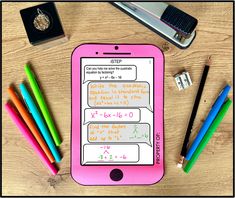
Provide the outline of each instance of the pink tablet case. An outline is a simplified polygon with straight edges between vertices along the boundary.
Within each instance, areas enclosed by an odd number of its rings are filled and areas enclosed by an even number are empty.
[[[85,185],[144,185],[157,183],[161,180],[164,174],[164,160],[163,151],[164,147],[163,143],[164,135],[164,94],[164,58],[163,54],[159,48],[153,45],[137,44],[138,45],[128,44],[118,44],[122,52],[131,52],[132,56],[123,54],[117,57],[154,57],[154,100],[154,165],[147,165],[133,166],[129,165],[125,166],[120,165],[90,166],[82,166],[80,160],[80,82],[80,57],[109,57],[106,55],[100,54],[96,56],[94,52],[98,51],[118,53],[114,48],[115,44],[84,44],[76,47],[72,54],[72,68],[71,72],[72,78],[72,109],[71,144],[71,175],[74,180],[80,184]],[[111,180],[109,174],[115,167],[123,171],[123,178],[119,181],[115,181]]]

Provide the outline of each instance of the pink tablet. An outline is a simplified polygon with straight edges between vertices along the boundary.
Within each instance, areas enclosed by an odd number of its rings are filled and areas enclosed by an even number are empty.
[[[163,144],[164,140],[163,130],[164,90],[164,57],[160,49],[153,45],[139,44],[84,44],[77,47],[72,54],[72,121],[71,144],[71,174],[73,179],[80,184],[85,185],[143,185],[158,183],[164,175],[164,148]]]

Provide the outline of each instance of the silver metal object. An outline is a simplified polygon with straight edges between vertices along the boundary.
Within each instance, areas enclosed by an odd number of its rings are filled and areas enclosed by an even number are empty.
[[[161,19],[162,16],[164,12],[165,12],[169,5],[165,3],[161,2],[114,2],[112,4],[128,14],[160,35],[176,46],[183,49],[189,47],[196,35],[196,31],[194,30],[187,35],[185,35],[183,31],[182,33],[180,30],[173,29],[175,28],[170,25],[165,23]],[[176,8],[174,9],[176,10],[174,14],[178,16],[174,18],[177,18],[180,14],[181,17],[182,15],[182,22],[185,23],[189,21],[187,19],[186,21],[186,17],[190,17],[194,19],[197,25],[197,20],[189,15],[180,10]],[[187,27],[187,24],[185,24],[185,27]],[[179,12],[183,12],[181,13],[179,14]],[[181,22],[180,20],[179,25]],[[185,20],[184,19],[185,16]]]
[[[192,81],[188,72],[184,71],[184,72],[177,74],[174,76],[175,78],[176,83],[179,90],[182,90],[187,88],[192,85]]]

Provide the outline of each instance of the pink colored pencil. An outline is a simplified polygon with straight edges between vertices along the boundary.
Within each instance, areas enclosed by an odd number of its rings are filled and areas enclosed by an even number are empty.
[[[26,139],[33,148],[37,154],[38,154],[42,161],[48,168],[54,176],[55,175],[56,175],[58,171],[55,165],[55,164],[50,163],[50,162],[45,154],[38,143],[34,138],[30,131],[29,130],[26,125],[23,121],[19,116],[19,115],[14,108],[10,103],[6,103],[5,106],[5,108],[8,113],[9,114],[13,121]]]

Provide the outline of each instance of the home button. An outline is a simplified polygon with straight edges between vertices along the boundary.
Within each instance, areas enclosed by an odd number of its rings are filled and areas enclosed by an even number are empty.
[[[123,177],[123,172],[119,169],[113,169],[110,173],[110,178],[114,181],[120,181]]]

